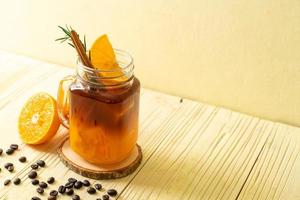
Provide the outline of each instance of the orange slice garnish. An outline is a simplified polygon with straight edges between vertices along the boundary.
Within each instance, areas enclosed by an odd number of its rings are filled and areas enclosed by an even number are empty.
[[[94,68],[101,70],[103,70],[99,75],[103,77],[119,77],[112,80],[105,80],[104,83],[105,85],[106,83],[110,84],[114,81],[118,82],[120,81],[124,81],[127,79],[122,70],[118,64],[114,50],[107,36],[108,35],[102,35],[94,42],[90,50],[90,56],[91,62]],[[105,72],[105,70],[113,70],[113,72]]]
[[[20,136],[24,143],[31,144],[40,144],[49,141],[56,133],[60,125],[60,121],[57,112],[57,107],[56,100],[51,96],[45,92],[41,92],[34,95],[30,98],[28,100],[25,104],[21,111],[18,122],[18,127]]]
[[[108,35],[102,35],[94,42],[90,50],[90,58],[93,66],[98,69],[107,70],[117,68],[118,66],[113,48],[107,36]]]

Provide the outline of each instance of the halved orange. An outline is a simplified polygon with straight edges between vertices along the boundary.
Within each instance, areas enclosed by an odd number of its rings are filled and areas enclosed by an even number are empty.
[[[41,92],[34,95],[28,99],[21,111],[18,122],[18,127],[20,136],[24,143],[31,144],[41,144],[50,140],[56,133],[60,125],[60,121],[57,112],[57,107],[56,100],[50,95],[44,92]]]

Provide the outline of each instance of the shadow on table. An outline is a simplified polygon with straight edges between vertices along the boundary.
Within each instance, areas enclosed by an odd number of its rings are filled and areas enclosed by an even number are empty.
[[[49,141],[43,144],[37,145],[27,145],[31,148],[37,151],[46,152],[52,154],[56,153],[57,152],[53,150],[55,150],[59,147],[66,137],[68,137],[68,129],[67,129],[62,126],[61,126],[54,137]]]

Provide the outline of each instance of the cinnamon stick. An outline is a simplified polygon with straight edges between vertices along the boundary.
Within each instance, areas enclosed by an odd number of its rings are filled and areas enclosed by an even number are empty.
[[[80,57],[82,62],[85,66],[93,68],[92,64],[88,57],[80,40],[77,33],[75,32],[77,31],[72,30],[71,33],[71,38],[75,48],[78,53],[79,57]]]
[[[71,33],[71,38],[74,46],[83,64],[88,67],[93,68],[94,68],[84,49],[82,42],[80,40],[76,31],[72,30]],[[99,84],[103,84],[101,80],[99,79],[94,78],[99,76],[100,75],[96,72],[92,72],[94,75],[94,77],[91,77],[87,78],[87,74],[84,74],[84,76],[88,79],[92,79],[95,83],[98,82]]]

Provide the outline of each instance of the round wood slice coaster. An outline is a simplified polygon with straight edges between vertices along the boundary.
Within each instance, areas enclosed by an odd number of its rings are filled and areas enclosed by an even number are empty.
[[[62,162],[69,168],[75,172],[81,175],[89,178],[98,179],[111,179],[120,178],[128,175],[135,171],[141,163],[142,157],[141,147],[137,144],[130,157],[118,164],[101,166],[95,165],[90,163],[86,161],[71,149],[68,137],[62,143],[58,149],[58,153]]]

